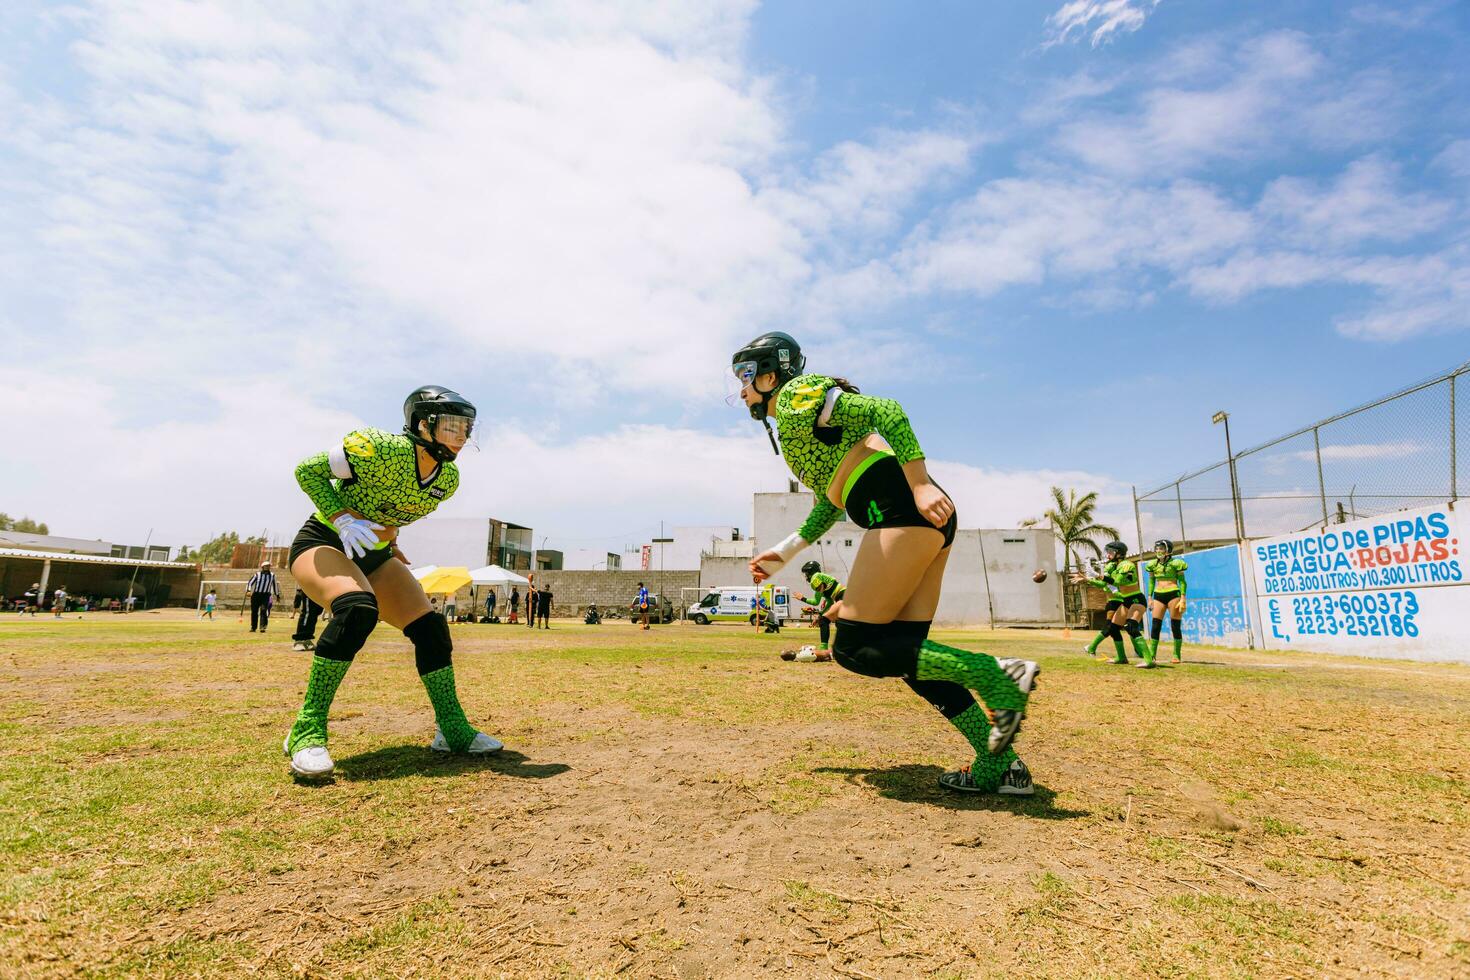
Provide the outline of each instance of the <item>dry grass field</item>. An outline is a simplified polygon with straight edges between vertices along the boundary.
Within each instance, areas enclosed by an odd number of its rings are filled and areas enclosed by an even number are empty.
[[[776,653],[811,635],[758,636],[737,627],[672,626],[643,634],[627,625],[455,626],[460,692],[472,719],[508,744],[493,761],[442,758],[425,750],[433,722],[404,638],[382,627],[346,679],[332,715],[338,778],[326,786],[293,785],[279,749],[304,687],[306,655],[290,653],[285,623],[263,638],[234,623],[167,613],[0,622],[0,969],[6,976],[655,976],[980,977],[987,976],[1470,976],[1470,668],[1196,649],[1185,666],[1149,672],[1098,665],[1079,653],[1085,637],[1046,632],[941,632],[945,642],[1041,660],[1046,668],[1019,746],[1039,785],[1033,798],[954,797],[935,785],[941,770],[966,760],[961,737],[897,681],[869,681],[829,664],[783,664]]]

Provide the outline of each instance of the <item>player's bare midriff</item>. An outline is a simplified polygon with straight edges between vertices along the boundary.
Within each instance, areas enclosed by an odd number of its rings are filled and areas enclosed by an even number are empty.
[[[879,452],[893,452],[886,441],[876,433],[872,433],[856,444],[848,451],[835,471],[829,484],[826,496],[831,503],[839,508],[844,506],[842,495],[849,476],[863,461]]]

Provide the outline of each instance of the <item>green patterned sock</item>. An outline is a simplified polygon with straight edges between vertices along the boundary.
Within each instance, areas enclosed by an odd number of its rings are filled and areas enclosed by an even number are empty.
[[[995,658],[986,654],[964,650],[925,640],[919,648],[915,680],[948,680],[978,693],[987,706],[992,709],[1023,710],[1028,698],[999,666]]]
[[[1098,647],[1108,634],[1108,630],[1103,630],[1096,635],[1088,645],[1087,650],[1088,654],[1095,654]]]
[[[991,755],[988,749],[988,735],[992,727],[983,709],[976,703],[949,721],[963,734],[977,754],[971,766],[971,777],[983,792],[994,792],[999,786],[1002,778],[1012,762],[1019,757],[1011,746],[999,756]]]
[[[1136,656],[1146,661],[1151,661],[1152,659],[1147,642],[1141,635],[1136,635],[1131,637],[1131,643]]]
[[[293,754],[303,748],[328,745],[328,713],[338,688],[352,662],[312,656],[304,702],[292,727],[288,740],[289,749]]]
[[[1183,640],[1181,636],[1175,635],[1173,638],[1173,650],[1175,662],[1182,661],[1182,646]]]
[[[1122,640],[1119,638],[1113,641],[1115,649],[1115,663],[1127,663],[1127,659]]]
[[[956,727],[975,751],[975,760],[970,765],[970,777],[982,792],[993,793],[1000,788],[1001,780],[1010,764],[1016,761],[1016,749],[1008,748],[999,755],[992,755],[986,741],[991,735],[991,720],[985,716],[985,708],[973,704],[949,720]]]
[[[469,747],[478,732],[468,721],[458,700],[453,667],[447,666],[420,676],[434,709],[436,722],[452,751],[463,751]]]

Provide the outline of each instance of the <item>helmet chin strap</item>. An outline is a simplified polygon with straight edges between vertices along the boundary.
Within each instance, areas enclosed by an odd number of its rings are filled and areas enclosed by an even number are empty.
[[[769,392],[761,392],[752,378],[751,386],[762,398],[759,404],[748,406],[752,418],[762,423],[767,434],[775,454],[780,456],[780,449],[769,420],[769,405],[772,398],[779,389],[779,384]]]
[[[438,463],[453,461],[458,457],[456,451],[432,438],[426,438],[416,432],[410,432],[410,436],[414,442],[425,450]]]

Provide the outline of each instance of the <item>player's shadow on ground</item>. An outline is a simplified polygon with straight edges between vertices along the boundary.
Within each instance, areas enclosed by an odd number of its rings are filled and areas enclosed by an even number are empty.
[[[966,794],[947,790],[939,786],[938,779],[943,770],[936,766],[908,764],[884,768],[864,768],[820,767],[812,771],[844,776],[848,781],[871,787],[883,797],[909,803],[935,805],[957,810],[1004,810],[1036,818],[1058,820],[1091,817],[1091,811],[1068,809],[1055,806],[1055,792],[1037,784],[1031,797],[982,793]]]
[[[348,781],[370,781],[400,778],[413,775],[436,777],[458,776],[468,770],[482,769],[517,778],[543,779],[559,775],[570,770],[571,766],[560,763],[533,763],[524,754],[511,750],[505,750],[491,755],[475,756],[434,752],[421,745],[403,745],[383,748],[337,760],[336,778]]]

